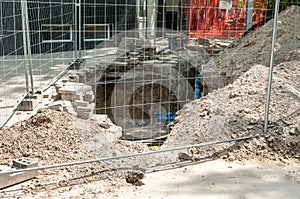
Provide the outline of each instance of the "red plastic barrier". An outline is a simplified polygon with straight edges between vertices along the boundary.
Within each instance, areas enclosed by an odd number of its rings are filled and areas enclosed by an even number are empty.
[[[190,38],[234,38],[236,39],[241,37],[245,33],[246,29],[246,8],[247,0],[192,0],[188,6],[188,0],[185,0],[185,7],[184,11],[186,18],[190,12],[190,16],[188,22],[188,33]],[[254,4],[252,20],[253,20],[253,25],[258,27],[259,22],[263,22],[264,15],[266,8],[266,3],[262,2],[262,0],[255,0]],[[224,1],[226,1],[225,5],[228,9],[224,9]]]

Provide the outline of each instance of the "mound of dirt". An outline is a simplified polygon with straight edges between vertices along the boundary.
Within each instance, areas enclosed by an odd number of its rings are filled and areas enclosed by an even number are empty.
[[[121,128],[109,122],[103,128],[103,124],[96,121],[79,119],[68,113],[47,109],[40,109],[37,114],[32,116],[30,119],[19,122],[13,126],[2,130],[0,134],[1,138],[0,143],[0,159],[3,163],[12,161],[12,159],[20,157],[37,158],[40,160],[40,164],[54,164],[91,158],[106,157],[112,156],[116,153],[132,153],[146,150],[146,146],[141,144],[136,144],[125,142],[119,142],[118,139],[121,135]]]
[[[162,148],[168,148],[181,145],[185,145],[217,140],[233,138],[249,135],[255,135],[263,132],[266,97],[268,78],[268,68],[261,65],[255,65],[248,71],[242,75],[232,83],[221,89],[216,90],[202,98],[185,105],[183,109],[179,111],[180,119],[173,129],[168,139]],[[300,75],[299,61],[282,62],[274,68],[274,74],[270,114],[271,123],[275,126],[269,129],[268,133],[262,137],[248,141],[209,147],[203,147],[190,150],[193,155],[208,156],[217,155],[231,160],[238,159],[242,160],[256,158],[263,159],[280,160],[284,162],[290,159],[300,159],[300,133],[299,129],[300,119],[300,93],[298,90],[300,83],[299,75]]]
[[[39,162],[39,166],[70,162],[74,161],[117,156],[118,155],[142,152],[148,150],[146,145],[128,142],[122,142],[117,140],[121,135],[121,129],[113,124],[109,121],[104,124],[103,121],[84,120],[76,117],[68,113],[47,109],[40,109],[37,114],[27,120],[19,122],[12,126],[1,130],[0,135],[0,165],[7,165],[11,166],[13,159],[22,157],[37,158]],[[41,171],[39,177],[33,181],[26,182],[21,191],[28,196],[32,196],[39,192],[46,192],[48,197],[56,197],[55,189],[62,187],[67,187],[76,184],[92,182],[96,180],[102,180],[111,185],[103,188],[106,191],[126,185],[125,175],[127,170],[134,171],[134,168],[142,167],[146,161],[142,158],[129,158],[127,159],[114,160],[107,162],[100,162],[69,167],[64,167]],[[16,198],[18,193],[14,192],[10,193],[0,192],[0,197]],[[91,195],[91,192],[86,193]]]
[[[222,87],[231,83],[254,65],[259,64],[269,67],[272,37],[273,24],[273,20],[271,20],[259,29],[249,33],[237,42],[234,48],[229,48],[225,50],[207,64],[207,71],[213,65],[215,72],[218,71],[219,77],[224,81],[217,87]],[[300,48],[300,27],[298,22],[300,15],[300,7],[296,6],[291,6],[280,13],[278,23],[275,58],[275,66],[285,61],[296,60],[300,61],[299,56],[293,56],[293,54],[297,55],[297,52]],[[210,81],[205,81],[209,89],[217,88],[212,85]]]
[[[81,145],[82,141],[79,134],[75,130],[74,121],[74,117],[67,113],[44,109],[40,109],[38,113],[27,120],[20,122],[9,128],[2,130],[0,134],[1,138],[0,143],[0,159],[5,162],[11,162],[12,159],[20,157],[37,158],[40,160],[41,164],[51,164],[63,162],[83,159],[86,152],[85,148]]]

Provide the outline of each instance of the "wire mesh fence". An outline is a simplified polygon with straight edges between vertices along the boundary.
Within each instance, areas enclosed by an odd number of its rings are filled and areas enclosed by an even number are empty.
[[[1,1],[1,73],[1,124],[4,124],[7,120],[14,112],[19,101],[30,93],[33,94],[37,91],[42,90],[60,73],[69,66],[69,63],[75,60],[74,45],[72,38],[74,34],[73,26],[74,18],[74,3],[71,1],[17,1]]]
[[[272,35],[277,34],[272,19],[276,13],[271,1],[247,1],[147,0],[82,1],[78,0],[60,1],[1,1],[1,87],[1,122],[6,122],[16,108],[17,101],[23,97],[27,98],[42,95],[41,106],[71,113],[74,129],[82,138],[77,142],[86,147],[79,158],[62,159],[57,162],[50,162],[42,156],[43,160],[49,164],[63,163],[59,166],[70,165],[67,160],[82,160],[86,157],[94,158],[90,162],[112,160],[109,167],[116,168],[127,166],[151,167],[158,164],[172,162],[178,160],[198,160],[209,157],[223,157],[226,151],[242,151],[246,149],[233,141],[252,138],[263,132],[265,118],[269,67],[272,48]],[[282,10],[278,22],[277,39],[274,64],[294,70],[297,64],[288,62],[296,59],[299,48],[299,6],[297,1],[280,3]],[[277,103],[298,105],[298,100],[281,101],[277,96],[287,99],[281,84],[285,83],[293,88],[292,93],[299,96],[297,89],[297,77],[287,71],[291,81],[282,80],[283,69],[279,66],[275,69],[277,82],[274,87]],[[271,119],[267,124],[275,124],[274,131],[278,131],[280,120],[293,110],[274,103],[271,107]],[[246,155],[251,158],[261,152],[259,147]],[[155,154],[158,148],[167,154]],[[178,155],[177,150],[185,151],[186,155]],[[58,78],[63,72],[69,73],[61,79]],[[128,157],[129,161],[115,160]],[[223,143],[224,140],[225,144],[218,146],[210,146]],[[138,152],[146,156],[141,158]],[[297,5],[289,8],[289,4]],[[233,157],[226,153],[226,157]]]

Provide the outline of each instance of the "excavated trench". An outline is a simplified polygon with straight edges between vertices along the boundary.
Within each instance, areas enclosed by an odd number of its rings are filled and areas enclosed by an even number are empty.
[[[163,119],[162,118],[167,116],[168,112],[174,114],[181,109],[183,105],[189,101],[194,99],[195,82],[197,77],[197,73],[195,68],[191,68],[183,74],[169,66],[165,72],[156,74],[149,71],[151,78],[145,80],[147,71],[133,72],[127,73],[122,76],[111,77],[109,73],[104,75],[100,80],[104,84],[98,84],[97,89],[96,106],[97,114],[107,114],[114,123],[122,127],[123,131],[123,138],[132,140],[147,139],[160,136],[170,132],[167,126],[171,121]],[[153,65],[154,68],[164,67],[166,66],[157,66]],[[186,65],[184,69],[188,69]]]
[[[135,82],[125,83],[121,80],[117,78],[115,83],[103,84],[97,85],[97,96],[96,100],[97,114],[107,114],[114,123],[122,127],[123,131],[123,139],[132,140],[138,140],[149,139],[161,136],[169,133],[168,124],[172,121],[166,121],[159,118],[167,115],[167,111],[175,115],[176,112],[181,109],[185,103],[193,99],[194,85],[189,83],[195,80],[197,76],[195,72],[194,75],[189,77],[189,82],[186,83],[185,87],[186,89],[180,88],[174,92],[168,87],[158,82],[153,83],[149,82],[144,84],[139,82]],[[176,96],[180,92],[184,95],[180,96]],[[187,97],[183,98],[185,94]]]
[[[170,124],[174,118],[176,112],[182,108],[184,104],[195,98],[195,84],[198,77],[198,71],[201,65],[207,62],[209,57],[198,52],[185,49],[171,50],[169,48],[157,49],[147,42],[132,38],[128,38],[124,37],[119,45],[116,56],[111,58],[105,57],[105,61],[99,59],[96,70],[93,70],[94,74],[86,80],[93,79],[99,79],[95,85],[96,97],[96,108],[95,110],[97,114],[107,114],[112,121],[117,125],[123,127],[123,139],[135,140],[152,139],[169,133]]]

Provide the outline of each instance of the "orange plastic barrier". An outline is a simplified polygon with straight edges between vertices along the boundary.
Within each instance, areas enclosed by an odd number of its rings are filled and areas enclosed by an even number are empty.
[[[187,20],[188,24],[188,33],[190,38],[228,38],[228,37],[237,39],[241,37],[245,33],[246,29],[246,9],[247,0],[190,0],[190,5],[188,5],[188,0],[185,0],[185,6],[184,13],[187,18],[189,12],[190,16]],[[266,5],[262,0],[254,0],[253,17],[252,15],[253,26],[259,27],[259,24],[263,22]]]

